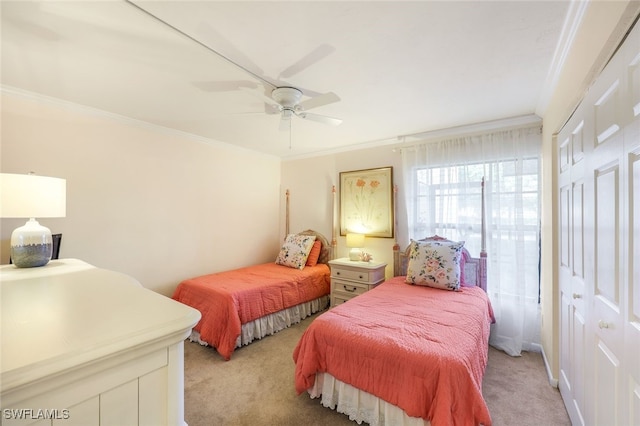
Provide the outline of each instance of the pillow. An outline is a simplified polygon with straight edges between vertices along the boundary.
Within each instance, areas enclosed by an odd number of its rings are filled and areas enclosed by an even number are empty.
[[[322,246],[322,245],[321,241],[317,240],[313,243],[313,244],[311,249],[307,258],[306,265],[311,267],[316,265],[318,262]]]
[[[407,270],[406,282],[410,284],[419,285],[448,290],[458,290],[460,286],[460,259],[462,256],[462,249],[465,242],[432,241],[426,242],[412,240],[410,246],[410,252]]]
[[[303,269],[306,263],[310,251],[317,236],[311,236],[291,234],[287,236],[287,237],[274,263],[298,269]]]

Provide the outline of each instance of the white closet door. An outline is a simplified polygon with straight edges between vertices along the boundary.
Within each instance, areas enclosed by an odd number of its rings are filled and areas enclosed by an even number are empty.
[[[627,253],[623,270],[623,290],[627,308],[624,327],[625,357],[626,374],[623,381],[624,397],[629,403],[622,415],[622,423],[633,425],[640,425],[640,25],[636,24],[635,28],[628,38],[627,47],[624,51],[624,72],[627,76],[623,114],[629,118],[629,124],[624,127],[625,159],[628,166],[624,178],[628,203],[625,208],[623,227],[624,249]]]
[[[584,100],[558,135],[560,256],[560,391],[573,424],[596,425],[640,425],[640,256],[640,26],[637,25],[587,93]]]
[[[561,262],[560,266],[561,350],[559,387],[574,425],[584,425],[585,395],[586,386],[585,382],[587,361],[586,322],[587,316],[585,298],[584,261],[584,248],[585,178],[584,174],[585,166],[585,126],[582,117],[570,121],[559,136],[560,174],[560,199],[561,231],[560,246]]]

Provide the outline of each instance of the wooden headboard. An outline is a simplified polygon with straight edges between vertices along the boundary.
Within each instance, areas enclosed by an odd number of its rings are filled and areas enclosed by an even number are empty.
[[[326,264],[333,259],[333,247],[329,243],[327,239],[320,233],[313,230],[309,229],[298,233],[300,235],[312,235],[316,236],[316,240],[321,242],[322,246],[320,255],[318,259],[318,263],[322,263]]]
[[[474,285],[480,287],[486,292],[487,288],[487,263],[486,240],[485,190],[485,180],[483,176],[481,183],[481,249],[479,257],[472,257],[465,247],[463,250],[463,254],[465,261],[464,271],[463,272],[466,285],[469,286]],[[396,240],[396,243],[393,248],[394,264],[394,276],[401,276],[406,274],[409,257],[409,251],[410,245],[405,248],[402,252]],[[452,241],[439,236],[435,235],[419,241]],[[396,188],[393,192],[397,192]]]

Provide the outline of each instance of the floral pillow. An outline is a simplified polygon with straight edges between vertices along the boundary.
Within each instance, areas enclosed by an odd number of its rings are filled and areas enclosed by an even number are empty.
[[[412,240],[410,246],[409,260],[407,268],[406,282],[410,284],[419,285],[448,290],[458,290],[461,282],[461,272],[460,263],[464,242],[434,241],[416,241]]]
[[[316,236],[290,234],[287,237],[274,263],[298,269],[303,269],[306,263],[310,251],[315,241]]]

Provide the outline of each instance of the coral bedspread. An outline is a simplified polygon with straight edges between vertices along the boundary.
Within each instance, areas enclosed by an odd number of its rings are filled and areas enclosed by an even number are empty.
[[[236,341],[241,332],[241,325],[261,317],[330,294],[330,271],[328,265],[320,264],[300,270],[272,263],[267,263],[238,269],[211,274],[185,280],[179,284],[173,295],[173,299],[197,309],[203,314],[200,322],[193,328],[200,333],[202,339],[214,347],[227,361],[235,349]]]
[[[313,386],[316,372],[328,372],[336,378],[378,397],[401,408],[410,416],[430,420],[433,426],[491,424],[490,414],[483,398],[481,385],[488,357],[488,342],[491,319],[493,315],[488,297],[479,287],[464,287],[459,291],[449,291],[405,284],[403,275],[385,282],[374,289],[328,311],[316,318],[303,335],[294,351],[296,391],[301,393]]]

